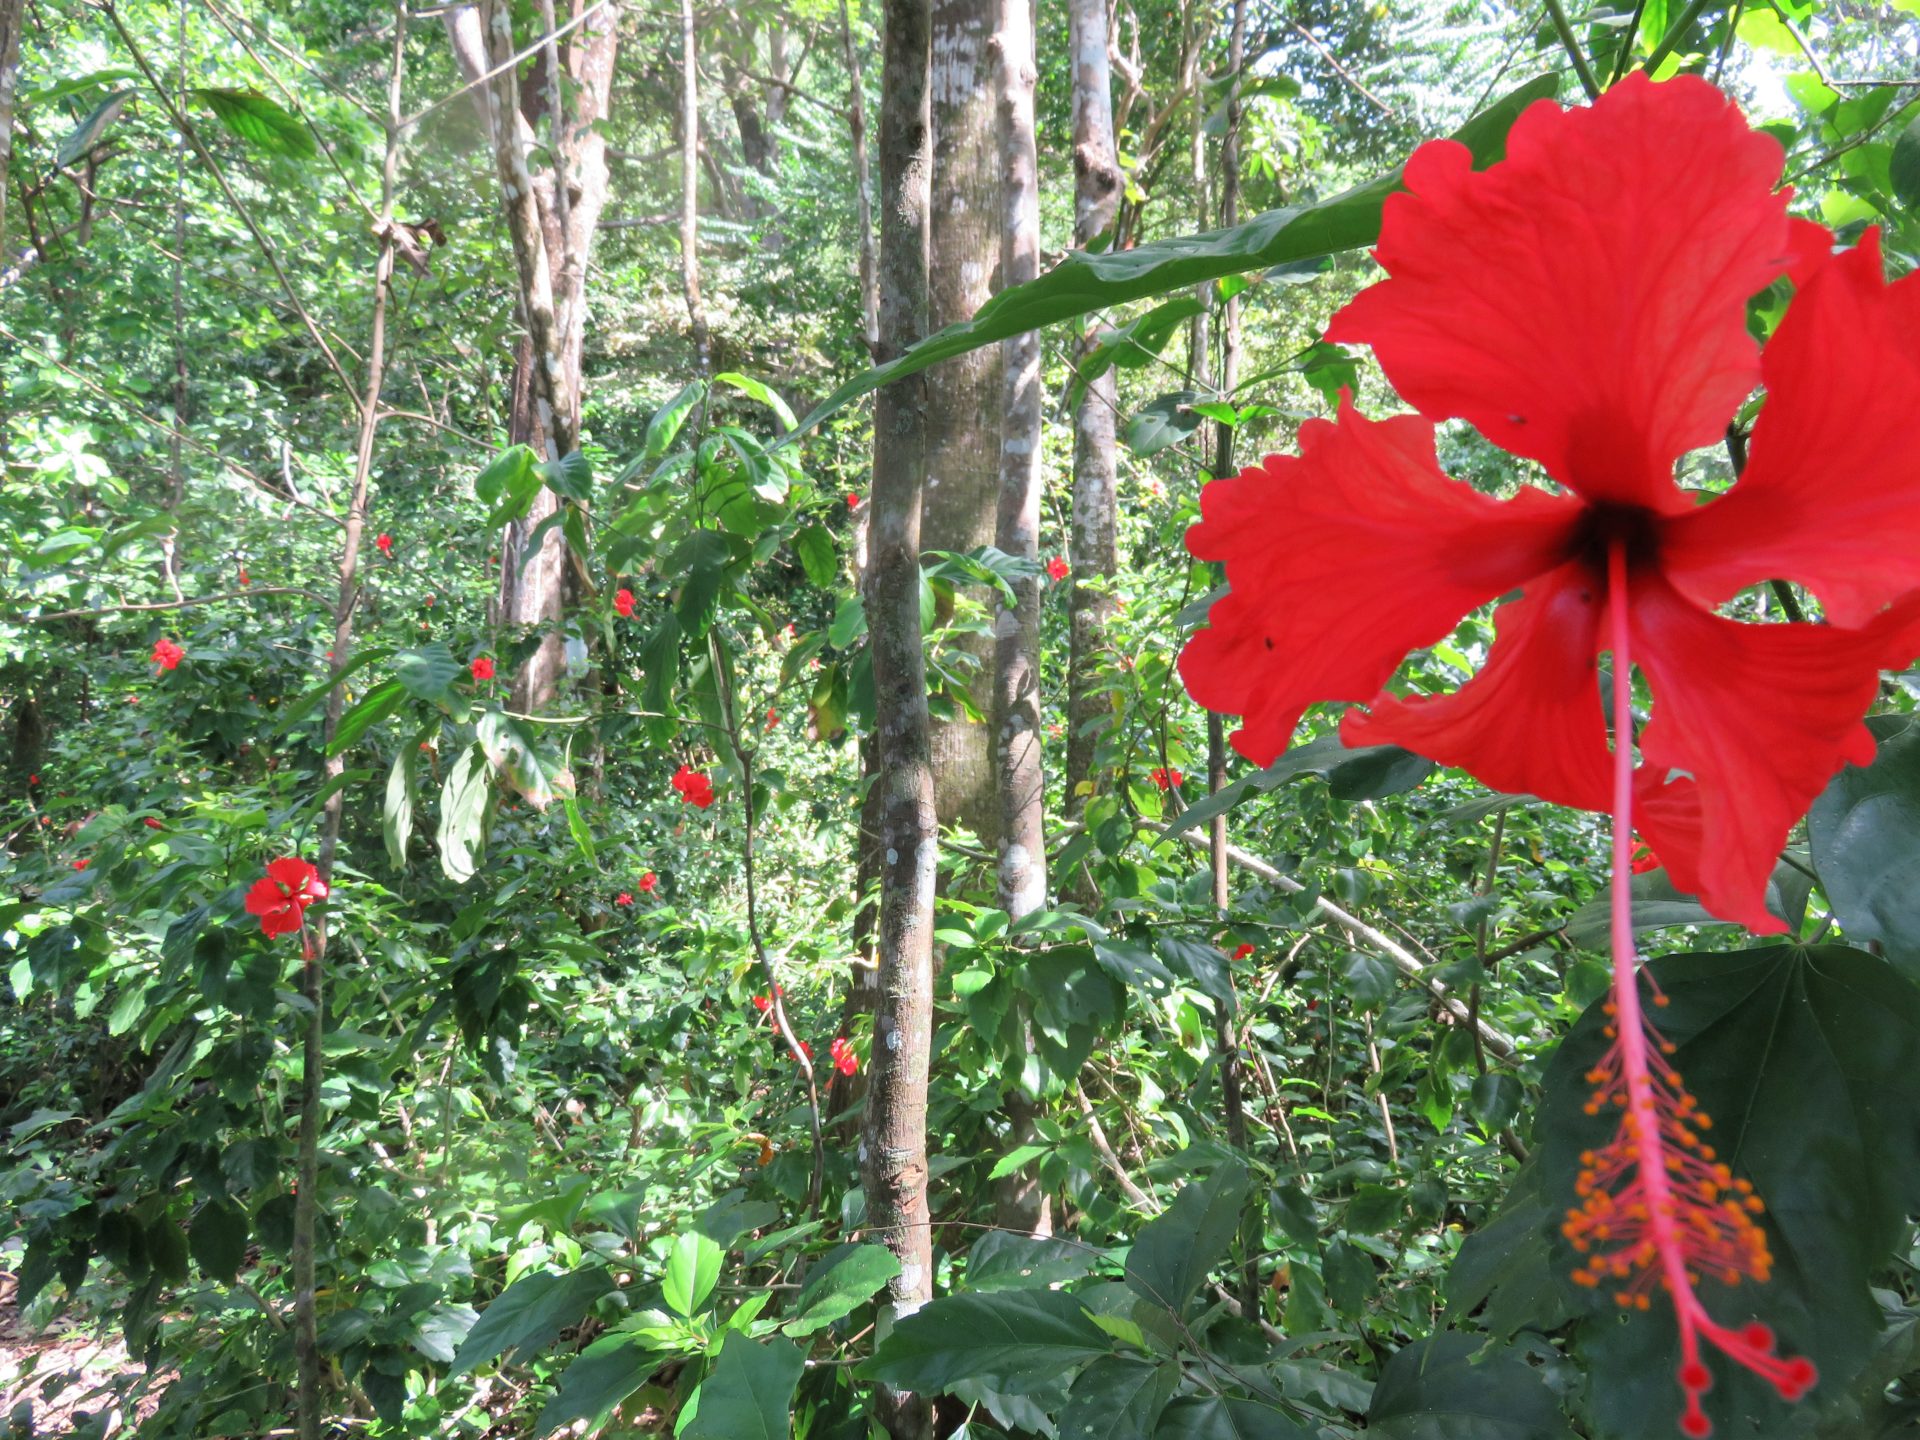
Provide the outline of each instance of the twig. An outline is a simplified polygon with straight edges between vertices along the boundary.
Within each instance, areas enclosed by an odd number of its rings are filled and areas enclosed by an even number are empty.
[[[1158,1215],[1162,1208],[1156,1200],[1133,1181],[1111,1145],[1092,1105],[1082,1090],[1076,1085],[1075,1094],[1079,1107],[1088,1127],[1089,1138],[1097,1155],[1113,1176],[1130,1202],[1153,1215]]]

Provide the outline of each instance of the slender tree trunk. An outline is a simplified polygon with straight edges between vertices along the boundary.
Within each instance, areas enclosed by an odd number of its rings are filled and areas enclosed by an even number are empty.
[[[933,0],[931,95],[933,142],[929,327],[935,329],[970,318],[991,294],[1001,246],[1001,191],[990,49],[997,0]],[[923,508],[923,548],[961,552],[993,543],[998,499],[1002,360],[999,347],[983,347],[931,369],[928,382],[927,477]],[[993,786],[991,727],[957,716],[933,721],[932,741],[937,807],[942,824],[963,824],[992,849],[999,821]],[[983,715],[991,709],[992,640],[968,634],[943,641],[946,663],[956,670]]]
[[[344,674],[350,663],[359,586],[358,567],[386,367],[386,321],[395,257],[393,220],[404,134],[403,88],[407,14],[404,0],[395,0],[395,34],[388,90],[388,114],[372,307],[365,387],[361,396],[356,460],[339,563],[332,649],[334,684],[328,695],[323,731],[326,777],[331,784],[345,773],[345,756],[331,751],[345,708]],[[311,926],[303,929],[302,995],[309,1006],[304,1033],[299,1144],[291,1258],[295,1293],[294,1324],[300,1440],[319,1440],[323,1433],[323,1361],[318,1338],[315,1265],[319,1208],[319,1132],[323,1121],[322,1092],[325,1025],[325,971],[328,925],[324,906]],[[331,889],[344,811],[344,789],[332,788],[322,812],[317,868],[322,881]]]
[[[710,340],[700,288],[697,223],[698,212],[699,112],[696,33],[692,0],[680,0],[682,80],[681,107],[681,196],[679,230],[683,289],[699,373],[704,376],[710,373]]]
[[[997,904],[1014,919],[1045,904],[1044,773],[1040,721],[1040,580],[1037,573],[1014,582],[1015,605],[996,604],[992,724],[999,816]],[[993,46],[1002,179],[1001,282],[1004,287],[1026,283],[1038,274],[1040,231],[1034,103],[1037,78],[1032,0],[998,0]],[[1039,336],[1031,332],[1004,341],[1000,484],[995,543],[1005,553],[1037,564],[1043,478],[1041,464],[1041,380]],[[1051,1206],[1033,1165],[1003,1177],[996,1192],[996,1223],[1008,1228],[1044,1233],[1051,1232]],[[1017,1147],[1034,1139],[1035,1108],[1017,1088],[1007,1099],[1011,1143]]]
[[[20,40],[25,18],[25,0],[0,0],[0,274],[4,274],[13,262],[8,244],[7,200],[12,149],[12,130],[17,98]]]
[[[864,1117],[861,1161],[869,1227],[901,1260],[878,1321],[882,1333],[931,1298],[932,1259],[925,1128],[932,1020],[932,922],[938,843],[919,605],[920,511],[926,473],[926,379],[923,375],[896,382],[877,393],[866,606],[873,657],[882,868],[878,929],[879,971],[874,1043]],[[880,240],[881,359],[897,355],[927,331],[930,17],[926,0],[886,0],[879,148],[883,223]],[[876,1396],[876,1415],[893,1440],[921,1440],[932,1433],[928,1398],[882,1386]]]
[[[1069,599],[1070,635],[1066,808],[1069,816],[1078,816],[1093,785],[1096,754],[1106,727],[1107,707],[1097,688],[1106,627],[1116,609],[1107,589],[1117,568],[1115,423],[1118,387],[1110,370],[1088,384],[1075,416],[1074,479],[1070,549],[1072,588]],[[1113,221],[1123,189],[1113,133],[1108,14],[1104,0],[1069,0],[1070,49],[1072,61],[1076,247],[1086,248],[1106,232]]]
[[[871,204],[871,185],[866,134],[867,127],[862,72],[847,0],[839,0],[844,61],[849,80],[849,121],[855,170],[859,265],[864,339],[870,355],[876,354],[879,341],[878,300]]]

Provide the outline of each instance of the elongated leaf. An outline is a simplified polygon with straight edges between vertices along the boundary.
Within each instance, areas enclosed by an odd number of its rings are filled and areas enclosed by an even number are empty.
[[[763,382],[738,373],[729,372],[714,376],[714,383],[732,385],[773,410],[785,429],[791,430],[797,424],[793,411],[777,392]]]
[[[189,1226],[188,1245],[192,1258],[206,1277],[226,1283],[232,1282],[244,1260],[249,1234],[249,1224],[246,1212],[222,1200],[209,1200],[194,1213]]]
[[[404,745],[393,761],[385,790],[382,817],[383,838],[389,858],[396,868],[405,868],[407,847],[413,829],[413,795],[420,747],[425,733]]]
[[[1067,1440],[1153,1440],[1155,1427],[1179,1377],[1179,1365],[1169,1362],[1156,1363],[1118,1355],[1098,1358],[1074,1379],[1067,1405],[1059,1416],[1059,1434]]]
[[[689,381],[678,393],[655,413],[648,423],[643,449],[638,464],[654,463],[666,455],[683,426],[688,415],[706,393],[704,382]]]
[[[205,87],[192,90],[232,133],[254,147],[273,154],[304,159],[318,154],[315,141],[302,121],[273,100],[255,91],[230,88]]]
[[[350,748],[374,725],[391,715],[406,700],[406,690],[398,680],[386,680],[373,687],[343,715],[327,753],[337,756]]]
[[[1223,1165],[1211,1177],[1184,1186],[1167,1211],[1143,1227],[1136,1236],[1126,1264],[1127,1285],[1146,1299],[1179,1314],[1224,1257],[1238,1227],[1240,1213],[1248,1192],[1248,1173],[1242,1165]]]
[[[1309,1440],[1310,1432],[1277,1407],[1248,1399],[1219,1395],[1182,1397],[1168,1404],[1154,1433],[1154,1440]]]
[[[497,505],[506,494],[519,491],[538,463],[538,458],[529,446],[518,444],[509,447],[493,458],[474,480],[475,496],[490,508]]]
[[[443,787],[437,838],[443,872],[456,883],[464,883],[476,872],[486,835],[489,766],[478,746],[465,748],[454,764]]]
[[[663,1358],[631,1333],[616,1333],[597,1340],[569,1364],[561,1376],[556,1394],[541,1412],[534,1434],[539,1437],[578,1420],[588,1420],[590,1430],[648,1379]]]
[[[680,1430],[678,1440],[787,1440],[791,1433],[792,1397],[805,1367],[805,1355],[796,1345],[778,1335],[757,1343],[744,1334],[731,1331],[726,1334],[714,1369],[701,1386],[689,1407],[692,1413]]]
[[[858,1373],[865,1378],[919,1391],[938,1391],[964,1380],[979,1380],[996,1389],[1016,1395],[1052,1383],[1066,1369],[1113,1352],[1113,1343],[1072,1294],[1050,1290],[1011,1290],[987,1295],[961,1294],[939,1298],[898,1323]]]
[[[394,658],[394,676],[411,694],[450,711],[460,700],[452,686],[466,671],[444,644],[437,643],[400,651]]]
[[[599,1298],[614,1289],[614,1279],[604,1267],[593,1266],[560,1275],[542,1271],[524,1275],[488,1304],[453,1358],[453,1374],[462,1374],[503,1355],[509,1363],[525,1360],[554,1339],[560,1331],[583,1318]]]
[[[525,798],[536,810],[544,812],[558,795],[572,790],[571,781],[558,763],[541,754],[520,723],[501,712],[489,710],[477,722],[477,739],[490,764],[505,785]]]
[[[810,582],[822,589],[831,589],[838,577],[838,558],[831,534],[820,524],[808,524],[796,534],[792,543],[795,551]]]
[[[945,360],[1022,333],[1138,299],[1171,294],[1211,279],[1363,247],[1377,240],[1382,202],[1401,184],[1396,170],[1322,202],[1267,212],[1235,227],[1103,253],[1073,252],[1046,274],[993,296],[969,320],[951,325],[911,347],[899,358],[854,377],[821,403],[782,443],[810,429],[856,398]],[[1464,125],[1453,137],[1468,146],[1478,167],[1488,166],[1504,156],[1506,133],[1527,105],[1555,94],[1559,78],[1543,74],[1503,96]]]
[[[109,94],[63,139],[56,154],[56,168],[64,168],[82,158],[99,144],[107,131],[117,119],[134,93],[131,88]]]

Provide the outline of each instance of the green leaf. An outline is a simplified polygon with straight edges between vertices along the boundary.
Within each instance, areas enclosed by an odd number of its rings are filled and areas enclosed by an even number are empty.
[[[664,1358],[634,1334],[618,1332],[598,1339],[570,1363],[560,1378],[557,1391],[541,1412],[535,1430],[536,1438],[579,1420],[587,1420],[589,1433],[651,1376]]]
[[[1494,1346],[1490,1354],[1481,1354],[1485,1337],[1443,1332],[1397,1351],[1382,1369],[1367,1417],[1366,1435],[1387,1440],[1569,1440],[1575,1436],[1543,1374],[1516,1353]],[[1641,1434],[1672,1427],[1661,1411],[1662,1423],[1648,1422]],[[1671,1375],[1658,1378],[1672,1390]]]
[[[1879,741],[1877,758],[1868,767],[1847,766],[1830,783],[1809,812],[1808,831],[1812,857],[1827,895],[1850,940],[1880,940],[1896,960],[1920,965],[1920,813],[1920,722],[1906,716],[1869,719]]]
[[[1920,990],[1880,956],[1840,946],[1777,946],[1727,954],[1684,954],[1653,961],[1650,968],[1670,1002],[1654,1014],[1676,1049],[1672,1061],[1713,1123],[1713,1144],[1762,1197],[1775,1271],[1765,1288],[1701,1285],[1701,1302],[1726,1324],[1760,1315],[1778,1332],[1782,1353],[1806,1354],[1820,1370],[1820,1394],[1844,1388],[1869,1357],[1883,1317],[1870,1285],[1906,1231],[1906,1216],[1920,1208],[1920,1094],[1910,1081],[1920,1063]],[[1679,1346],[1671,1312],[1661,1304],[1622,1323],[1610,1295],[1576,1287],[1566,1278],[1573,1260],[1556,1227],[1575,1195],[1581,1153],[1608,1142],[1618,1113],[1585,1114],[1589,1088],[1583,1078],[1606,1047],[1602,1004],[1593,1005],[1564,1041],[1544,1075],[1532,1167],[1539,1166],[1538,1194],[1526,1202],[1539,1227],[1546,1282],[1523,1271],[1499,1276],[1490,1304],[1502,1303],[1501,1286],[1518,1287],[1544,1313],[1560,1305],[1586,1317],[1575,1333],[1576,1348],[1591,1371],[1592,1414],[1600,1435],[1644,1435],[1644,1417],[1671,1409]],[[1785,1422],[1788,1410],[1769,1387],[1736,1365],[1713,1362],[1716,1384],[1704,1402],[1717,1427]]]
[[[1012,1290],[986,1295],[960,1294],[938,1298],[898,1323],[858,1373],[860,1377],[916,1391],[941,1391],[963,1380],[976,1379],[1007,1393],[1018,1394],[1053,1383],[1064,1370],[1112,1352],[1112,1342],[1072,1294],[1053,1290]]]
[[[591,865],[597,864],[597,853],[593,834],[574,795],[563,795],[562,800],[570,834],[585,860]]]
[[[536,468],[541,480],[558,495],[581,504],[589,503],[592,496],[592,471],[590,462],[582,451],[576,450],[555,461],[541,461]]]
[[[463,750],[451,768],[442,790],[437,838],[443,872],[457,884],[472,878],[485,844],[488,815],[490,771],[484,755],[476,745]]]
[[[615,1289],[612,1276],[605,1267],[593,1266],[562,1274],[540,1271],[521,1276],[486,1307],[453,1358],[452,1374],[464,1374],[499,1356],[514,1364],[530,1358],[566,1328],[579,1322],[599,1298]]]
[[[758,380],[733,372],[728,372],[714,376],[714,383],[732,385],[773,410],[781,421],[784,429],[791,430],[798,424],[793,412],[786,402],[770,387]]]
[[[838,556],[831,534],[825,527],[815,523],[803,527],[795,536],[793,542],[795,551],[810,582],[821,589],[831,589],[838,578]]]
[[[85,156],[100,143],[105,133],[118,118],[135,92],[129,89],[112,93],[103,98],[62,141],[56,153],[55,167],[62,170]]]
[[[193,1260],[207,1278],[231,1284],[244,1260],[249,1236],[248,1216],[237,1207],[220,1200],[210,1200],[199,1207],[190,1221],[188,1247]]]
[[[1114,1355],[1098,1358],[1076,1377],[1058,1421],[1059,1440],[1153,1440],[1155,1427],[1180,1375],[1177,1363],[1155,1362]]]
[[[843,1244],[828,1252],[812,1269],[795,1304],[793,1315],[783,1325],[790,1335],[808,1335],[841,1318],[863,1304],[900,1272],[899,1260],[886,1247],[870,1244]]]
[[[1145,459],[1185,440],[1203,424],[1204,416],[1192,407],[1200,397],[1198,392],[1184,390],[1157,397],[1131,416],[1121,430],[1120,439],[1137,458]]]
[[[544,812],[557,795],[571,788],[571,781],[556,763],[541,755],[521,723],[499,711],[489,710],[481,715],[476,727],[477,740],[489,763],[507,787],[524,797],[538,811]]]
[[[1523,1096],[1522,1085],[1517,1077],[1506,1071],[1490,1071],[1477,1077],[1470,1092],[1468,1110],[1487,1133],[1497,1133],[1512,1123],[1518,1113]]]
[[[399,651],[394,658],[394,678],[416,697],[447,710],[455,708],[461,700],[452,687],[466,671],[444,644],[438,642],[421,647]]]
[[[270,98],[250,89],[203,87],[192,90],[230,131],[248,144],[272,154],[301,159],[312,158],[318,153],[315,141],[303,122]]]
[[[538,463],[538,458],[532,448],[518,443],[502,451],[479,473],[474,482],[475,496],[491,509],[506,495],[520,491]]]
[[[1189,1396],[1174,1400],[1164,1409],[1153,1440],[1309,1440],[1311,1433],[1278,1408],[1247,1399],[1224,1396]]]
[[[1377,1276],[1373,1261],[1367,1253],[1344,1239],[1335,1238],[1328,1245],[1321,1265],[1328,1300],[1341,1314],[1350,1318],[1359,1316],[1375,1288]]]
[[[828,643],[836,649],[846,649],[867,630],[865,610],[860,595],[850,594],[841,599],[828,631]]]
[[[1201,313],[1204,307],[1197,296],[1185,293],[1165,301],[1120,327],[1101,329],[1093,346],[1076,362],[1073,381],[1064,408],[1068,413],[1077,410],[1087,384],[1113,368],[1135,368],[1154,362],[1180,325]]]
[[[413,794],[421,736],[404,744],[393,760],[385,790],[382,817],[383,838],[389,859],[396,868],[404,868],[413,825]]]
[[[662,1281],[663,1296],[668,1306],[680,1315],[691,1318],[711,1293],[719,1275],[723,1254],[718,1244],[707,1236],[696,1231],[678,1236],[670,1252]]]
[[[980,1293],[997,1290],[1047,1287],[1077,1279],[1088,1273],[1101,1254],[1083,1244],[1043,1237],[1032,1237],[1005,1230],[991,1230],[973,1245],[967,1259],[966,1282],[969,1291]]]
[[[706,393],[704,382],[696,380],[689,382],[650,418],[639,464],[650,464],[664,457],[678,435],[687,417]]]
[[[329,755],[338,755],[349,749],[373,726],[393,714],[406,699],[406,691],[399,681],[390,679],[374,686],[343,715],[328,748]]]
[[[757,1343],[741,1332],[725,1333],[714,1370],[699,1387],[678,1430],[678,1440],[787,1440],[791,1432],[791,1409],[794,1392],[805,1367],[805,1356],[799,1347],[778,1335]]]
[[[1894,196],[1903,205],[1911,209],[1920,209],[1920,114],[1901,130],[1893,145],[1890,163],[1891,182]]]
[[[1255,794],[1268,793],[1301,778],[1313,775],[1326,781],[1333,797],[1345,801],[1375,800],[1410,790],[1420,784],[1435,768],[1432,762],[1395,746],[1348,748],[1335,734],[1292,747],[1263,770],[1242,777],[1196,802],[1162,829],[1169,837],[1206,823]]]
[[[1178,1315],[1224,1257],[1236,1233],[1249,1185],[1248,1171],[1238,1163],[1223,1165],[1206,1179],[1185,1185],[1166,1212],[1146,1224],[1136,1236],[1126,1263],[1126,1282],[1136,1293]]]
[[[1397,985],[1397,972],[1391,963],[1374,955],[1356,951],[1347,953],[1339,968],[1343,991],[1361,1011],[1379,1011],[1391,1000]]]
[[[914,345],[901,357],[860,374],[842,385],[781,441],[790,441],[859,397],[940,362],[1013,336],[1139,299],[1172,294],[1219,277],[1364,247],[1377,240],[1382,202],[1402,183],[1398,169],[1322,202],[1267,212],[1235,227],[1102,253],[1075,251],[1039,278],[1004,290],[981,306],[971,319],[951,325]],[[1482,169],[1503,157],[1507,130],[1529,104],[1557,93],[1558,77],[1543,74],[1501,97],[1455,133]]]

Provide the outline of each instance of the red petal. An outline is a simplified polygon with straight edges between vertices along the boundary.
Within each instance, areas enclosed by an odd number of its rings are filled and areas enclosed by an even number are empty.
[[[1920,286],[1912,277],[1891,288],[1884,284],[1877,233],[1868,231],[1857,248],[1825,265],[1795,300],[1762,358],[1768,397],[1755,428],[1749,466],[1729,494],[1664,527],[1661,564],[1678,590],[1701,605],[1713,605],[1749,585],[1770,579],[1792,579],[1813,590],[1836,625],[1860,626],[1898,595],[1920,584],[1920,343],[1910,325],[1920,318]]]
[[[1453,695],[1404,699],[1382,695],[1365,715],[1351,711],[1342,724],[1341,737],[1350,745],[1397,744],[1440,763],[1464,769],[1494,789],[1531,793],[1553,803],[1604,810],[1610,802],[1610,754],[1595,661],[1604,609],[1604,592],[1584,563],[1574,562],[1528,585],[1525,595],[1496,610],[1496,639],[1480,672]]]
[[[245,912],[257,916],[263,916],[284,907],[287,903],[284,891],[271,878],[260,878],[249,888],[245,903]]]
[[[1765,887],[1789,831],[1843,763],[1869,764],[1876,746],[1861,719],[1875,696],[1892,618],[1862,631],[1810,624],[1742,624],[1698,608],[1656,575],[1637,579],[1630,593],[1633,657],[1650,680],[1654,708],[1639,741],[1646,774],[1639,783],[1646,808],[1635,817],[1678,887],[1695,893],[1710,911],[1765,934],[1786,928],[1764,908]],[[1691,777],[1694,785],[1670,778],[1675,770]]]
[[[1328,339],[1371,344],[1388,378],[1409,403],[1433,419],[1464,417],[1497,445],[1535,460],[1588,498],[1672,511],[1684,505],[1670,475],[1676,456],[1719,439],[1730,416],[1759,378],[1757,349],[1745,326],[1745,302],[1787,268],[1794,256],[1778,182],[1783,153],[1774,139],[1753,131],[1721,93],[1693,76],[1655,83],[1635,73],[1590,107],[1563,111],[1546,101],[1529,108],[1511,130],[1505,162],[1474,174],[1466,148],[1450,140],[1421,146],[1405,167],[1406,192],[1387,199],[1376,258],[1391,278],[1363,292],[1329,324]]]
[[[1343,401],[1337,422],[1313,421],[1300,428],[1300,457],[1269,457],[1265,464],[1204,487],[1201,520],[1187,534],[1188,549],[1200,559],[1224,561],[1230,588],[1181,655],[1181,674],[1196,701],[1211,709],[1245,717],[1232,742],[1249,759],[1265,765],[1286,748],[1302,712],[1314,702],[1369,700],[1383,687],[1407,652],[1445,637],[1464,614],[1558,563],[1580,513],[1575,503],[1530,490],[1499,502],[1443,475],[1435,459],[1432,425],[1412,415],[1370,422]]]

